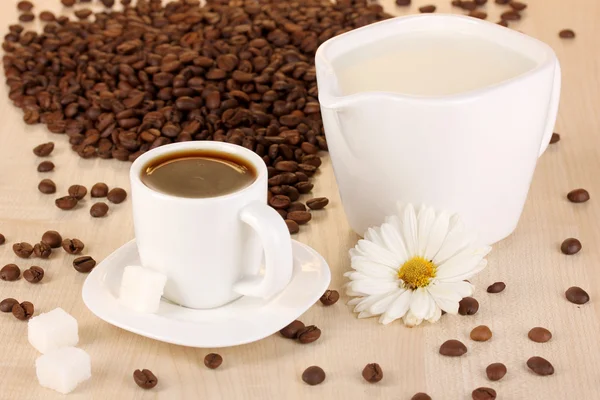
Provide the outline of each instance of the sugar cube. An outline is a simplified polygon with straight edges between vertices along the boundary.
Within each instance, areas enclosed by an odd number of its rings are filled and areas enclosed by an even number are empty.
[[[78,334],[78,324],[76,319],[59,307],[51,311],[39,315],[30,319],[28,323],[28,339],[30,344],[40,352],[43,353],[63,347],[72,346],[77,345],[79,339]]]
[[[167,280],[166,276],[158,272],[138,266],[129,266],[125,267],[121,283],[119,299],[120,303],[129,308],[137,312],[144,313],[154,313],[158,310],[162,294]]]
[[[50,351],[36,359],[36,375],[41,386],[55,390],[63,394],[69,393],[75,389],[79,383],[83,382],[91,377],[91,363],[89,355],[83,350],[75,347],[64,347]]]

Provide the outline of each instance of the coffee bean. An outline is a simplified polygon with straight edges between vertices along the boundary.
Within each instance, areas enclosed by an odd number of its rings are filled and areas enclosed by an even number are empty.
[[[465,297],[459,302],[459,306],[458,313],[461,315],[473,315],[477,312],[479,308],[479,304],[477,300],[472,297]]]
[[[68,253],[71,254],[79,254],[83,250],[85,246],[83,242],[80,240],[75,238],[73,239],[64,239],[61,244],[63,249]]]
[[[409,6],[411,4],[411,0],[396,0],[395,2],[397,6]]]
[[[158,381],[157,377],[149,370],[147,369],[140,370],[138,369],[133,372],[133,378],[135,382],[140,388],[147,389],[152,389],[157,385]]]
[[[52,252],[52,248],[47,244],[43,242],[41,242],[34,245],[33,252],[36,257],[42,258],[44,259],[49,258]]]
[[[560,141],[560,134],[556,133],[553,133],[550,140],[550,144],[553,144],[559,141]]]
[[[54,182],[52,180],[48,179],[42,179],[38,185],[38,189],[41,193],[48,194],[52,194],[56,192],[56,186]]]
[[[286,219],[285,222],[288,228],[290,234],[294,234],[299,232],[299,226],[297,222],[289,219]]]
[[[501,19],[504,20],[511,21],[520,20],[521,18],[521,14],[520,16],[519,12],[513,10],[511,11],[506,11],[501,14]]]
[[[46,244],[52,248],[56,248],[61,247],[62,239],[61,235],[56,231],[52,230],[46,232],[42,235],[41,242],[42,242]]]
[[[63,210],[70,210],[74,208],[75,208],[78,203],[78,201],[75,197],[69,196],[65,196],[55,200],[55,205],[59,208]]]
[[[204,359],[204,363],[207,368],[212,369],[216,369],[222,365],[223,359],[221,355],[215,353],[211,353],[207,355],[206,355]]]
[[[23,258],[29,258],[33,252],[33,247],[31,244],[24,242],[20,242],[22,243],[17,243],[13,244],[13,251],[18,257]]]
[[[29,11],[33,9],[34,5],[30,1],[24,0],[23,1],[19,1],[17,4],[17,9],[20,11]]]
[[[486,19],[487,17],[487,13],[481,11],[475,10],[469,12],[468,16],[479,19]]]
[[[382,380],[383,376],[383,372],[379,364],[375,363],[370,363],[365,366],[362,372],[362,375],[365,380],[370,383],[376,383]]]
[[[465,1],[460,1],[460,7],[466,10],[470,10],[468,11],[474,10],[477,8],[477,4],[475,1],[467,0]]]
[[[295,186],[301,194],[305,194],[310,192],[313,188],[314,186],[312,183],[308,182],[299,182]]]
[[[508,22],[505,20],[499,20],[501,21],[497,22],[497,24],[505,27],[508,27]]]
[[[92,14],[92,10],[85,8],[74,11],[74,14],[77,18],[82,19],[82,20],[87,18],[88,17]]]
[[[68,192],[68,194],[72,197],[76,198],[78,200],[82,200],[85,196],[87,194],[87,190],[85,186],[79,185],[76,184],[69,187]]]
[[[472,399],[475,400],[495,400],[497,395],[495,390],[491,388],[484,387],[480,387],[472,391]]]
[[[537,356],[529,358],[527,362],[527,366],[535,373],[542,376],[546,376],[554,374],[554,369],[551,363],[544,358]]]
[[[487,0],[475,0],[475,2],[478,6],[482,6],[486,4],[487,2]]]
[[[517,11],[521,11],[527,8],[527,4],[521,2],[515,1],[510,1],[509,5],[512,9]]]
[[[504,282],[496,282],[489,286],[488,285],[487,292],[490,293],[498,293],[502,292],[505,288],[506,286]]]
[[[56,17],[52,12],[48,11],[42,11],[39,16],[40,20],[46,22],[52,22],[56,20]]]
[[[309,325],[297,332],[297,338],[300,343],[305,344],[311,343],[319,339],[321,335],[321,330],[314,325]]]
[[[124,189],[120,188],[117,187],[110,190],[107,195],[107,199],[111,202],[115,204],[119,204],[126,200],[126,196],[127,198],[127,193]]]
[[[291,203],[290,199],[288,196],[280,195],[274,195],[269,201],[269,205],[274,208],[281,209],[286,209]]]
[[[419,11],[422,13],[431,13],[435,12],[436,8],[436,6],[434,5],[427,5],[425,6],[419,7]]]
[[[334,290],[326,290],[324,294],[321,296],[320,300],[323,305],[328,306],[335,304],[338,301],[340,296],[338,291]]]
[[[329,201],[327,198],[323,197],[318,197],[320,198],[314,198],[306,201],[306,204],[310,209],[315,210],[323,209],[324,207],[328,205]]]
[[[114,6],[115,2],[115,0],[101,0],[102,4],[107,8],[110,8]]]
[[[580,241],[578,239],[572,238],[568,238],[563,241],[561,245],[561,252],[566,255],[573,255],[577,253],[582,249],[582,245]]]
[[[3,245],[4,244],[6,240],[4,235],[2,234],[0,234],[0,245]]]
[[[486,374],[489,380],[493,381],[497,381],[501,379],[506,375],[507,371],[507,369],[505,365],[501,363],[491,363],[486,369]]]
[[[471,340],[482,342],[487,341],[492,338],[492,333],[489,327],[488,327],[484,325],[481,325],[476,327],[471,331],[470,336]]]
[[[305,328],[305,325],[300,321],[297,320],[293,321],[285,327],[280,330],[280,334],[284,337],[290,339],[294,339],[297,337],[297,333],[301,330]]]
[[[293,211],[288,213],[287,219],[290,220],[294,221],[298,224],[301,225],[305,224],[310,221],[312,217],[309,211]]]
[[[34,312],[34,307],[32,303],[27,301],[25,301],[19,304],[14,304],[11,310],[14,317],[20,320],[26,320],[30,319]]]
[[[90,209],[90,215],[95,218],[105,217],[109,210],[109,206],[105,203],[103,202],[99,202],[94,204],[93,204]]]
[[[24,22],[30,22],[34,20],[35,19],[35,15],[33,13],[29,12],[23,12],[19,17],[19,21]]]
[[[82,256],[84,257],[79,257],[74,260],[73,261],[73,266],[78,272],[83,273],[87,273],[91,272],[94,267],[96,266],[96,262],[92,257],[88,256]]]
[[[49,143],[44,143],[37,146],[33,149],[33,152],[36,156],[41,157],[45,157],[51,154],[54,149],[54,145],[55,146],[53,142],[47,142]]]
[[[579,287],[574,286],[567,289],[565,295],[568,301],[575,304],[581,305],[586,303],[591,299],[586,291]]]
[[[571,191],[567,194],[567,196],[568,200],[574,203],[582,203],[587,201],[591,198],[587,190],[583,189],[576,189]]]
[[[92,186],[91,191],[91,196],[97,198],[102,197],[106,197],[108,193],[108,186],[104,183],[97,183]]]
[[[290,204],[290,205],[287,209],[288,212],[295,211],[306,211],[307,209],[305,205],[299,202],[294,202]]]
[[[23,276],[25,280],[31,283],[38,283],[43,279],[44,275],[44,271],[41,267],[35,266],[33,266],[23,272]]]
[[[550,331],[542,327],[533,327],[528,333],[528,335],[529,339],[535,342],[540,343],[544,343],[549,341],[552,337],[552,335]]]
[[[413,400],[432,400],[432,399],[428,394],[421,392],[417,393],[410,399]]]
[[[4,298],[0,303],[0,311],[5,313],[12,312],[12,309],[15,304],[19,304],[17,300],[13,298]]]
[[[321,383],[326,379],[326,375],[323,369],[317,366],[311,366],[304,371],[302,375],[302,380],[309,385],[313,386],[317,385]]]
[[[19,279],[21,273],[20,269],[17,265],[13,264],[6,264],[0,271],[0,279],[4,281],[15,281]]]
[[[500,5],[504,5],[508,4],[511,0],[495,0],[495,3]]]
[[[448,340],[440,346],[439,353],[446,356],[455,357],[464,355],[467,351],[467,347],[461,342],[457,340]]]
[[[574,31],[570,29],[564,29],[559,32],[559,36],[560,38],[569,39],[575,38],[576,35]]]
[[[73,7],[76,2],[76,0],[61,0],[61,3],[66,7]]]
[[[49,172],[53,170],[54,170],[55,166],[54,165],[51,161],[44,161],[38,165],[37,170],[39,172]]]

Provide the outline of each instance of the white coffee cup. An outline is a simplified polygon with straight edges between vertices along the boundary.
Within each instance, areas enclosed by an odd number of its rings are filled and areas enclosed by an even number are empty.
[[[180,305],[192,308],[212,308],[221,306],[244,295],[253,297],[268,298],[283,290],[290,280],[292,273],[292,258],[291,241],[288,229],[280,215],[267,205],[268,173],[264,162],[258,155],[243,147],[221,142],[195,141],[162,146],[140,156],[132,165],[130,173],[133,214],[137,247],[143,266],[165,274],[168,278],[163,297]],[[145,185],[141,179],[142,170],[156,159],[169,155],[195,150],[202,150],[232,155],[243,160],[258,172],[255,181],[247,187],[233,193],[210,198],[184,198],[156,191]],[[261,272],[261,261],[264,249],[265,270]]]
[[[430,14],[395,18],[363,27],[330,39],[318,48],[315,59],[321,110],[330,153],[345,212],[351,227],[362,236],[370,226],[381,224],[386,216],[395,212],[397,202],[427,205],[459,213],[468,228],[477,231],[481,242],[491,244],[509,235],[516,227],[523,208],[538,157],[545,151],[551,136],[558,110],[561,82],[560,66],[556,56],[549,46],[531,37],[495,24],[464,16]],[[411,41],[411,34],[428,31],[453,32],[475,36],[503,46],[532,60],[533,66],[519,75],[501,82],[456,94],[432,96],[420,96],[378,91],[343,95],[338,86],[338,70],[341,57],[360,48],[397,35]]]

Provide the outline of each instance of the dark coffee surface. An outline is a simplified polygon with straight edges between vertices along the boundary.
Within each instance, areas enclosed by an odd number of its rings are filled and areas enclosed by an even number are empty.
[[[226,153],[210,151],[191,151],[170,154],[153,160],[143,168],[141,179],[144,184],[153,190],[178,197],[193,198],[207,198],[220,196],[235,192],[249,186],[256,178],[256,170],[244,160]]]

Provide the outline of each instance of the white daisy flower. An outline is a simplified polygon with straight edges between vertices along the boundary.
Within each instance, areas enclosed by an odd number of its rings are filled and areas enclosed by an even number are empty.
[[[423,321],[436,322],[443,312],[456,315],[461,299],[473,294],[473,286],[466,280],[483,270],[487,264],[485,257],[492,248],[488,246],[479,247],[475,245],[475,236],[465,231],[464,225],[457,214],[451,215],[445,211],[436,212],[433,208],[422,206],[417,214],[413,206],[409,204],[403,207],[398,204],[398,215],[389,216],[381,226],[369,229],[364,238],[350,251],[352,271],[345,274],[351,281],[347,285],[347,295],[358,297],[349,301],[360,319],[380,315],[379,322],[387,324],[401,317],[407,326],[417,326]]]

